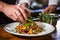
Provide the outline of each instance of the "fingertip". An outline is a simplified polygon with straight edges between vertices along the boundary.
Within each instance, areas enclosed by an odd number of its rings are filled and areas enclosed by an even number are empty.
[[[22,21],[20,22],[25,23],[27,21]]]
[[[26,17],[25,20],[28,20],[28,17]]]

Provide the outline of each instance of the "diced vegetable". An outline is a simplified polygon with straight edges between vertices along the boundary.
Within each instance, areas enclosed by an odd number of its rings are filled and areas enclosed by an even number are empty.
[[[21,33],[24,31],[21,29],[20,32]]]
[[[26,30],[26,29],[25,25],[22,29],[25,30]]]
[[[33,30],[31,28],[28,33],[31,34],[33,34]]]
[[[41,28],[36,25],[36,23],[34,23],[33,18],[30,16],[26,23],[16,26],[16,28],[15,28],[18,33],[23,34],[36,34],[42,31],[43,29],[43,27],[41,31]]]

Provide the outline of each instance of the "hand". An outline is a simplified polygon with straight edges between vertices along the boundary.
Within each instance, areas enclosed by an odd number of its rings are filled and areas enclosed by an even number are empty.
[[[57,11],[56,10],[56,5],[51,5],[47,7],[47,9],[46,7],[42,13],[49,13]]]
[[[17,5],[8,5],[8,4],[4,6],[4,7],[2,11],[5,15],[15,21],[20,21],[24,23],[28,18],[31,12],[30,11],[26,6],[25,2],[24,4],[20,5],[21,6]]]

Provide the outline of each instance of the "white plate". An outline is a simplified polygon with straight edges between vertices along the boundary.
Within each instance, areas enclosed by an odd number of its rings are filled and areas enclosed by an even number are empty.
[[[14,32],[15,28],[19,23],[20,22],[15,22],[13,23],[7,24],[4,28],[5,31],[12,34],[20,36],[42,36],[50,33],[54,31],[55,28],[51,25],[46,23],[42,23],[44,26],[44,30],[46,31],[43,31],[37,34],[21,34]],[[38,26],[42,26],[41,23],[42,22],[34,22],[37,23]]]

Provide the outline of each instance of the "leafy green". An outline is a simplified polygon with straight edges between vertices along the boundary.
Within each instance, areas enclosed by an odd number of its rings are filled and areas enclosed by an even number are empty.
[[[44,13],[46,14],[41,14],[40,17],[39,17],[41,22],[43,22],[50,23],[51,21],[51,15],[48,13]]]
[[[25,25],[27,27],[31,26],[29,25],[31,24],[26,22]]]
[[[31,23],[35,22],[34,21],[32,16],[31,15],[25,24],[26,27],[28,27],[32,24]]]
[[[33,17],[31,15],[27,21],[28,22],[34,22]]]

